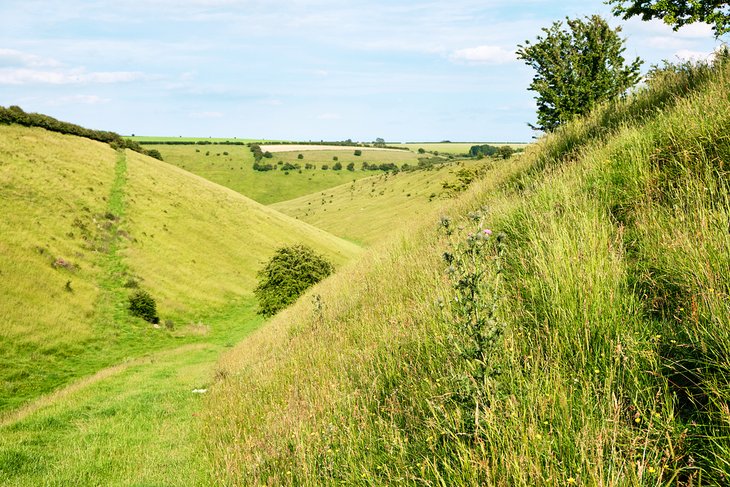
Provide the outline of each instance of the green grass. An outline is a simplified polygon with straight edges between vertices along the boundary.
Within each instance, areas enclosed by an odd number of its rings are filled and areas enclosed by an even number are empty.
[[[168,142],[204,142],[217,143],[219,144],[229,142],[242,142],[246,143],[251,142],[262,142],[257,139],[243,139],[235,137],[226,138],[212,137],[182,137],[160,136],[127,136],[126,138],[142,143],[151,141]],[[206,145],[202,145],[199,147],[206,147]]]
[[[462,197],[440,208],[451,219],[449,236],[438,230],[440,220],[427,216],[390,245],[371,248],[355,266],[315,287],[306,297],[239,344],[220,363],[229,375],[214,385],[203,425],[213,482],[222,484],[329,485],[725,485],[730,474],[730,415],[726,406],[730,400],[730,187],[728,180],[730,108],[730,64],[722,62],[714,71],[698,66],[654,82],[651,89],[598,111],[541,140],[522,156],[489,172]],[[480,312],[492,319],[482,349],[470,349],[467,331]],[[473,244],[485,226],[493,231],[482,259],[464,259],[464,249]],[[502,231],[503,255],[492,243]]]
[[[489,170],[495,165],[503,162],[485,158],[480,161],[469,160],[436,165],[432,169],[386,174],[378,173],[367,178],[349,182],[333,188],[272,205],[272,208],[353,242],[370,245],[377,243],[386,235],[438,211],[444,200],[454,197],[460,189],[459,174],[468,173],[474,178],[476,172]]]
[[[207,388],[214,379],[216,361],[220,352],[242,338],[262,322],[254,313],[254,302],[249,300],[205,318],[203,324],[209,331],[188,344],[127,361],[40,402],[39,406],[30,411],[21,410],[17,418],[0,425],[0,484],[8,486],[51,485],[205,485],[206,472],[211,468],[207,459],[201,452],[197,417],[204,403],[204,396],[191,391]]]
[[[263,204],[269,204],[287,200],[339,185],[352,180],[370,176],[373,172],[360,170],[364,161],[372,164],[390,163],[416,165],[418,161],[417,156],[407,151],[370,151],[363,149],[363,156],[354,156],[354,149],[338,151],[312,151],[308,150],[274,153],[272,159],[263,159],[262,162],[276,164],[280,161],[301,164],[301,172],[293,170],[287,174],[279,170],[263,172],[253,170],[253,156],[248,147],[238,146],[144,145],[148,149],[156,149],[160,151],[165,161],[214,182],[238,192]],[[337,171],[331,169],[334,163],[333,157],[338,157],[344,169]],[[351,172],[345,169],[349,162],[354,162],[356,170]],[[306,163],[316,164],[316,169],[304,169]],[[326,170],[321,169],[322,164],[327,164],[330,169]],[[300,152],[305,157],[301,160],[297,158]]]

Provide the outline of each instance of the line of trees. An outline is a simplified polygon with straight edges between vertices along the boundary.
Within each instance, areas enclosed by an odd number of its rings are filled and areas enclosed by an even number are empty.
[[[108,143],[113,149],[129,149],[162,160],[161,154],[156,150],[148,151],[141,147],[137,142],[124,138],[115,132],[95,130],[90,129],[74,124],[56,119],[47,115],[36,113],[28,113],[18,106],[14,106],[4,107],[0,106],[0,124],[16,124],[28,127],[39,127],[54,132],[82,137],[101,142]]]

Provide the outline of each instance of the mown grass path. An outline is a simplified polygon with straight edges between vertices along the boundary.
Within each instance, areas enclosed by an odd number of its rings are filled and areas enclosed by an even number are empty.
[[[9,486],[44,485],[198,485],[205,483],[209,470],[206,456],[200,452],[197,412],[202,406],[203,394],[192,391],[208,388],[214,378],[216,364],[221,353],[256,328],[262,321],[254,314],[252,303],[244,303],[212,317],[206,322],[212,331],[198,342],[151,354],[110,367],[41,399],[6,418],[0,428],[0,485]]]

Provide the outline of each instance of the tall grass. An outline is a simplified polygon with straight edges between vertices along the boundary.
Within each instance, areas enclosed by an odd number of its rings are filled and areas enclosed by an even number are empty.
[[[689,66],[656,77],[648,90],[589,115],[541,141],[511,165],[496,168],[466,194],[444,208],[456,230],[448,238],[437,232],[436,218],[413,223],[407,238],[370,250],[359,263],[329,279],[234,349],[221,364],[221,377],[208,404],[204,434],[215,481],[222,484],[351,485],[415,484],[434,485],[722,485],[728,483],[730,447],[730,353],[730,190],[727,177],[730,142],[730,65],[720,58],[715,67]],[[455,299],[463,296],[463,279],[450,278],[443,256],[471,238],[467,214],[481,208],[488,213],[484,225],[506,235],[501,257],[487,253],[477,287],[494,296],[493,322],[500,331],[489,340],[488,376],[475,391],[473,384],[480,375],[466,355]]]

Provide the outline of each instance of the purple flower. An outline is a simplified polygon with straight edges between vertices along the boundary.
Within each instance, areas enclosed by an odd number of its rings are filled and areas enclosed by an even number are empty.
[[[483,232],[485,235],[490,236],[492,235],[492,230],[488,229],[484,229]]]

